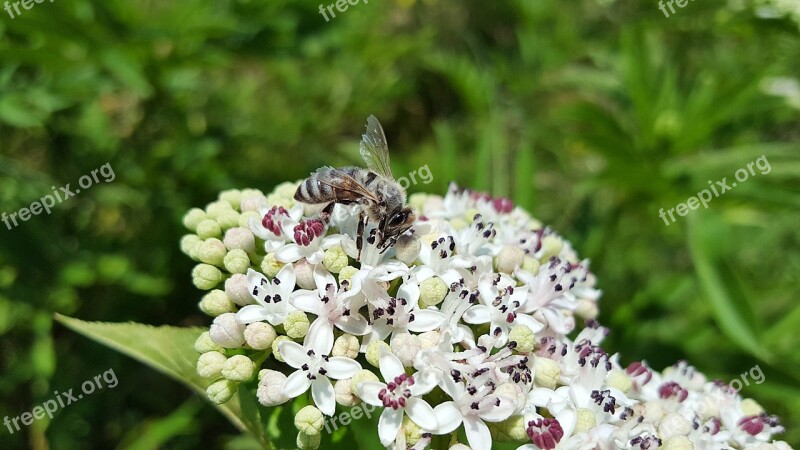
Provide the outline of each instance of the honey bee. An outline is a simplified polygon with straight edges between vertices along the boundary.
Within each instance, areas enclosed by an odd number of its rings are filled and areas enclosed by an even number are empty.
[[[356,243],[360,254],[363,243],[364,229],[370,219],[377,223],[378,247],[384,251],[395,244],[398,237],[410,228],[415,220],[415,215],[410,207],[406,207],[406,192],[395,180],[392,174],[389,158],[389,150],[384,132],[378,120],[372,115],[367,118],[366,132],[362,137],[360,145],[360,153],[366,164],[368,169],[352,166],[340,168],[322,167],[299,185],[294,195],[295,200],[310,204],[320,204],[327,203],[320,216],[325,221],[329,220],[333,207],[337,203],[345,205],[358,204],[363,206],[359,218],[358,233]]]

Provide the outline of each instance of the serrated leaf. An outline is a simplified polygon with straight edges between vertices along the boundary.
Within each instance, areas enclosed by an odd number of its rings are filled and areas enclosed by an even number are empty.
[[[114,323],[88,322],[56,314],[55,320],[76,332],[129,356],[180,382],[198,393],[202,398],[206,399],[206,388],[211,384],[211,380],[201,378],[196,372],[197,353],[194,349],[194,342],[205,329],[199,328],[184,328],[164,326],[158,327],[135,323]],[[241,431],[249,431],[262,439],[262,443],[266,449],[269,445],[261,430],[249,428],[243,414],[239,396],[234,396],[230,401],[215,407]]]

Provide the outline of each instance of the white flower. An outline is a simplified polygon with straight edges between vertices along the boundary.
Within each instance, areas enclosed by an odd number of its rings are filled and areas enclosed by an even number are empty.
[[[247,324],[259,321],[267,321],[273,325],[279,325],[284,322],[289,313],[295,310],[290,302],[296,283],[294,268],[291,264],[286,264],[277,274],[273,280],[268,280],[264,275],[251,269],[247,273],[247,279],[250,293],[257,303],[253,305],[246,305],[236,313],[236,318],[239,323]]]
[[[332,334],[328,340],[328,334],[320,331],[321,322],[315,322],[307,334],[302,346],[294,342],[284,341],[278,344],[279,353],[287,364],[298,370],[288,376],[285,386],[285,394],[290,397],[296,397],[311,388],[313,401],[325,415],[333,415],[335,408],[335,392],[329,378],[338,379],[350,378],[361,369],[360,363],[348,358],[328,356],[333,346]]]
[[[286,263],[292,263],[304,258],[311,264],[318,264],[322,262],[324,258],[324,250],[340,243],[341,239],[341,235],[335,235],[325,236],[326,231],[326,227],[322,221],[318,219],[305,219],[291,229],[290,242],[275,250],[275,256],[278,261]]]
[[[264,202],[259,208],[259,219],[251,218],[249,222],[250,230],[257,236],[265,241],[265,248],[266,252],[273,252],[284,245],[291,237],[290,233],[294,226],[298,225],[303,213],[303,206],[298,204],[291,208],[291,210],[287,210],[282,206],[274,206],[270,207]]]
[[[435,429],[438,425],[433,409],[421,396],[430,392],[438,382],[431,372],[419,372],[413,375],[407,375],[400,360],[391,353],[384,350],[380,356],[380,371],[386,383],[366,381],[360,384],[359,390],[364,401],[375,406],[385,407],[379,419],[378,431],[381,443],[386,446],[396,439],[403,420],[404,411],[418,425],[425,429]]]
[[[426,332],[438,328],[445,319],[444,314],[434,309],[422,309],[416,308],[420,293],[418,284],[411,280],[400,286],[396,295],[387,299],[380,299],[370,302],[370,315],[372,330],[365,343],[376,339],[382,340],[389,336],[410,331],[415,332]]]

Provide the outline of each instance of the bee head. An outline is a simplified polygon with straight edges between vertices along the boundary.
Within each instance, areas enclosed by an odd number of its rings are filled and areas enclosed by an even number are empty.
[[[383,230],[384,240],[393,237],[399,236],[411,227],[416,219],[416,216],[410,207],[405,207],[389,215],[387,219]]]

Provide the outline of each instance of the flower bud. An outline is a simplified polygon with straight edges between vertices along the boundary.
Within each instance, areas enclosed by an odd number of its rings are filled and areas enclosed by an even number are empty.
[[[284,393],[284,388],[287,378],[283,373],[274,370],[264,369],[259,372],[259,382],[257,390],[257,397],[260,404],[267,407],[277,406],[290,400]]]
[[[242,306],[255,303],[255,300],[250,292],[247,280],[246,275],[237,273],[233,275],[225,281],[225,293],[231,301],[237,305]]]
[[[231,399],[238,389],[237,383],[223,379],[215,382],[209,386],[206,391],[207,396],[212,403],[217,404],[222,404]]]
[[[358,356],[360,348],[360,344],[357,337],[349,334],[343,334],[335,340],[331,353],[331,356],[339,356],[354,359]]]
[[[207,218],[206,212],[201,209],[197,208],[192,208],[184,215],[183,219],[183,223],[185,227],[191,231],[195,232],[197,230],[198,224]]]
[[[200,310],[211,317],[215,317],[225,313],[230,313],[235,312],[235,306],[223,291],[216,289],[207,293],[202,299],[199,304]]]
[[[412,446],[416,444],[422,437],[423,432],[419,424],[417,424],[406,414],[403,418],[402,426],[401,430],[404,432],[405,436],[406,444]]]
[[[339,280],[340,286],[343,281],[347,281],[352,284],[352,277],[360,270],[352,266],[346,266],[340,270],[339,275]]]
[[[421,249],[421,240],[415,235],[404,234],[399,237],[395,246],[396,258],[407,265],[411,265],[418,257]]]
[[[238,212],[231,210],[222,212],[216,219],[216,221],[220,226],[221,230],[228,230],[233,228],[238,227],[239,223],[240,214]]]
[[[509,337],[508,338],[509,342],[515,342],[517,346],[513,349],[520,353],[531,353],[535,348],[536,339],[533,331],[528,326],[519,324],[513,327],[509,333]]]
[[[350,386],[352,393],[358,397],[362,396],[361,395],[359,389],[361,383],[371,381],[380,382],[379,378],[372,372],[366,369],[362,369],[355,374],[350,380],[351,382]]]
[[[180,245],[181,251],[188,256],[196,261],[199,260],[197,253],[200,247],[203,242],[198,236],[193,234],[185,235],[181,238]]]
[[[224,348],[217,344],[212,340],[208,331],[206,331],[199,336],[195,342],[195,350],[201,354],[213,351],[217,351],[222,352]]]
[[[271,325],[265,322],[255,322],[246,326],[244,333],[245,340],[248,346],[256,350],[265,350],[270,348],[277,335],[277,333]]]
[[[498,271],[510,274],[519,268],[523,261],[525,254],[523,250],[518,247],[509,245],[504,245],[495,259],[495,264]]]
[[[270,278],[274,278],[276,275],[285,264],[276,260],[274,253],[268,253],[264,258],[260,266],[263,273]]]
[[[203,378],[215,378],[219,376],[227,359],[223,353],[216,351],[211,351],[200,355],[197,364],[197,374]]]
[[[222,376],[230,381],[243,382],[252,378],[256,368],[256,364],[251,359],[244,355],[234,355],[226,360],[221,370]]]
[[[237,226],[227,230],[224,239],[224,244],[228,250],[240,249],[249,254],[255,252],[255,238],[253,233],[247,228],[242,228]]]
[[[254,211],[246,211],[241,213],[240,212],[238,226],[250,230],[250,219],[252,218],[259,222],[259,214]]]
[[[607,384],[612,387],[616,388],[625,393],[626,393],[631,389],[632,385],[632,381],[630,377],[622,370],[614,369],[608,373]]]
[[[693,430],[691,422],[678,413],[672,412],[666,415],[661,421],[658,426],[658,432],[661,437],[665,439],[668,439],[674,436],[686,436]]]
[[[235,249],[228,252],[223,261],[223,265],[228,272],[235,274],[245,274],[250,267],[250,258],[244,250],[239,249]]]
[[[539,259],[542,262],[548,261],[551,256],[556,256],[562,250],[563,244],[561,238],[553,234],[550,234],[543,237],[541,243],[541,251],[542,253]]]
[[[306,336],[310,325],[309,319],[303,311],[293,311],[287,315],[286,319],[283,324],[287,336],[293,339],[300,339]]]
[[[394,353],[404,366],[409,367],[413,366],[414,361],[418,353],[422,348],[420,339],[417,335],[413,335],[408,333],[395,334],[391,341],[391,345],[392,353]]]
[[[244,345],[245,340],[243,335],[245,325],[239,324],[236,320],[236,314],[232,313],[224,313],[215,318],[210,328],[209,333],[214,342],[226,348],[238,348]]]
[[[299,431],[296,440],[296,445],[299,450],[314,450],[320,447],[321,440],[321,434],[310,435]]]
[[[596,418],[594,412],[588,409],[584,408],[578,408],[577,411],[575,434],[586,431],[590,430],[596,426]]]
[[[496,423],[496,425],[493,429],[494,433],[492,433],[500,442],[518,442],[528,440],[525,421],[523,416],[519,415],[513,415],[503,421]]]
[[[754,400],[749,398],[747,398],[742,400],[740,406],[742,413],[746,416],[752,416],[759,415],[765,411],[763,407]]]
[[[366,359],[371,365],[375,367],[379,367],[379,361],[381,350],[384,349],[391,352],[391,348],[385,341],[379,340],[373,340],[368,344],[366,354]]]
[[[420,339],[421,350],[424,350],[432,348],[437,346],[441,337],[440,333],[434,330],[434,331],[425,332],[418,335]]]
[[[352,391],[351,379],[342,379],[335,382],[334,387],[336,402],[345,406],[354,406],[362,402]]]
[[[265,196],[260,191],[256,190],[249,189],[247,190],[242,190],[241,200],[240,207],[240,211],[245,212],[249,211],[258,212],[259,208],[263,205],[267,205],[267,200]]]
[[[213,266],[208,264],[197,264],[192,271],[192,279],[193,283],[198,289],[205,290],[210,290],[217,286],[222,281],[223,276],[220,270]]]
[[[196,230],[197,235],[202,239],[216,238],[220,237],[222,232],[221,228],[218,223],[214,220],[208,219],[204,219],[197,225]]]
[[[324,252],[323,266],[333,273],[339,273],[342,269],[348,265],[349,259],[343,248],[339,245],[335,245]]]
[[[420,291],[419,304],[421,308],[425,308],[439,304],[445,297],[449,290],[445,282],[437,276],[434,276],[423,281],[420,285]]]
[[[308,405],[299,410],[295,416],[294,423],[297,429],[302,432],[311,435],[319,434],[323,427],[324,421],[322,412],[314,406]]]
[[[280,343],[286,341],[293,341],[290,337],[283,335],[278,335],[273,341],[271,346],[272,352],[273,357],[280,362],[285,362],[278,349]]]
[[[231,189],[223,191],[219,194],[219,200],[227,202],[234,210],[238,209],[240,206],[242,195],[242,191],[235,189]]]
[[[295,272],[297,285],[302,289],[306,289],[311,290],[316,289],[316,284],[313,275],[314,267],[304,258],[294,264],[294,268]]]
[[[658,449],[662,450],[694,450],[694,446],[688,437],[684,436],[674,436],[667,439],[663,446]]]
[[[594,319],[599,315],[599,310],[596,301],[585,300],[579,300],[577,307],[574,312],[578,316],[585,319]]]
[[[222,201],[216,201],[208,204],[205,210],[208,218],[216,220],[222,213],[229,211],[233,209],[229,203]]]
[[[535,383],[540,386],[555,389],[558,380],[560,375],[560,368],[557,362],[549,358],[534,356],[535,379]]]
[[[216,238],[211,238],[204,241],[200,246],[197,252],[197,254],[200,260],[205,263],[216,266],[222,266],[224,257],[227,253],[227,250],[222,242]]]
[[[529,256],[524,256],[522,264],[520,268],[525,271],[529,272],[535,275],[538,273],[540,266],[539,262],[536,259]]]

